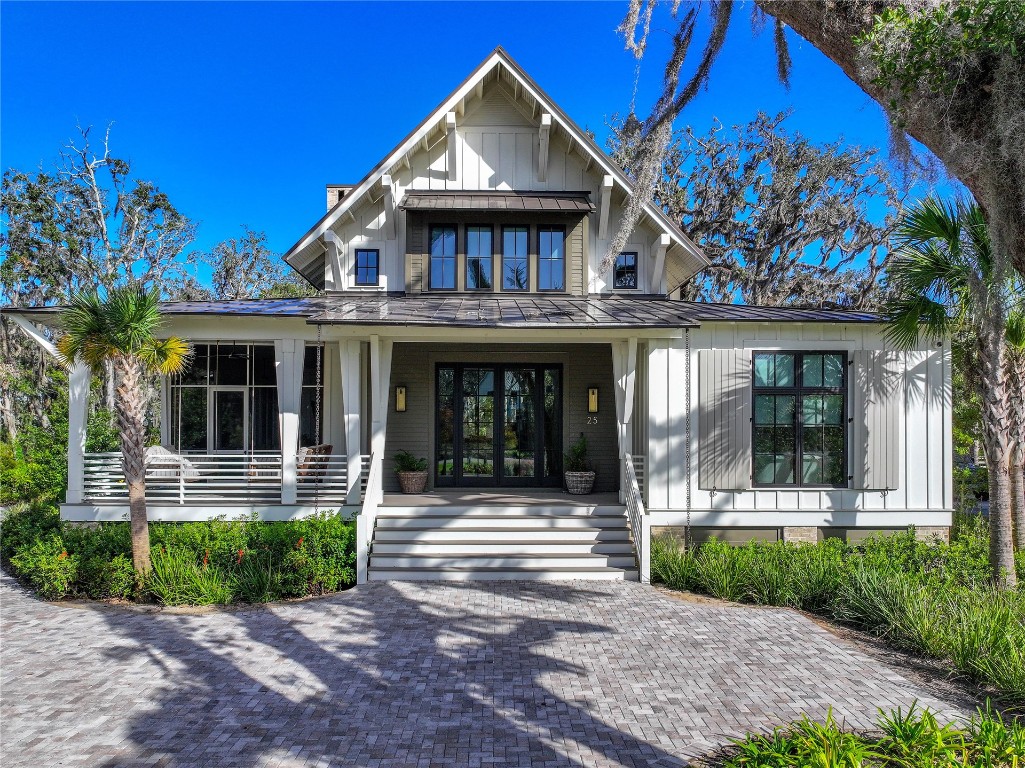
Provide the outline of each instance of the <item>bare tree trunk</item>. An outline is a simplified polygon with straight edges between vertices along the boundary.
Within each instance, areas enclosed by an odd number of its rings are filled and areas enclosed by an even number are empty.
[[[128,487],[132,541],[133,563],[139,582],[151,571],[150,547],[145,492],[145,403],[143,389],[143,370],[138,360],[122,359],[117,367],[118,377],[115,405],[121,437],[123,469]]]

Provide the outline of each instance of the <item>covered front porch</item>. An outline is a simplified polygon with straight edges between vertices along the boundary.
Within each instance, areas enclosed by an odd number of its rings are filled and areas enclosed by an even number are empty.
[[[146,454],[150,519],[175,521],[247,517],[279,521],[330,510],[357,518],[361,581],[365,576],[379,508],[398,491],[393,456],[402,449],[426,460],[430,471],[425,497],[416,497],[418,510],[452,502],[452,494],[487,495],[539,513],[557,503],[568,508],[585,502],[563,492],[563,457],[569,447],[585,437],[600,508],[613,499],[629,513],[635,542],[643,532],[644,458],[647,423],[646,348],[652,339],[680,336],[687,321],[676,317],[670,302],[651,302],[646,315],[625,316],[614,301],[566,299],[546,314],[535,300],[480,301],[471,318],[460,298],[453,310],[446,301],[416,299],[420,314],[413,313],[412,301],[328,297],[300,302],[169,305],[166,332],[189,340],[196,351],[188,372],[160,384],[159,438]],[[61,516],[76,521],[126,520],[129,507],[118,454],[85,452],[89,370],[79,365],[70,375],[69,485]],[[19,317],[20,323],[33,329],[37,318]]]

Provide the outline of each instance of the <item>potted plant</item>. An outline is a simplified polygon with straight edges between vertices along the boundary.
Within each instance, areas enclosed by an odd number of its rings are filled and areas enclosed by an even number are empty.
[[[403,493],[412,494],[422,493],[425,489],[428,477],[426,459],[416,457],[408,451],[402,450],[395,454],[394,459],[395,468],[398,476],[401,489]]]
[[[570,447],[564,459],[564,474],[567,492],[571,494],[589,494],[592,490],[595,479],[595,473],[592,469],[588,456],[586,437],[582,433],[580,439]]]

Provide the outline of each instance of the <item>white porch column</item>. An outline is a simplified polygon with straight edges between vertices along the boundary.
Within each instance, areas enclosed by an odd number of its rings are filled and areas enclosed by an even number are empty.
[[[632,431],[630,427],[634,402],[634,392],[636,373],[637,345],[638,341],[635,337],[624,341],[612,342],[613,364],[617,420],[617,430],[620,471],[620,500],[625,502],[625,477],[622,466],[624,456],[632,451]]]
[[[384,459],[383,454],[386,448],[386,434],[393,341],[389,339],[382,340],[379,336],[373,334],[370,338],[371,392],[371,453],[376,456],[381,463]],[[379,488],[367,488],[367,494],[375,494],[373,498],[379,502],[383,500],[383,474],[378,473]]]
[[[347,505],[360,505],[361,451],[360,441],[361,429],[360,418],[361,406],[360,346],[359,340],[341,340],[339,344],[340,378],[342,389],[342,406],[347,462]]]
[[[68,484],[65,503],[72,504],[82,503],[84,499],[84,459],[86,435],[88,400],[91,370],[88,365],[77,361],[70,371],[69,380],[68,447]]]
[[[299,438],[299,415],[301,399],[301,390],[305,345],[301,339],[279,339],[274,341],[275,353],[275,366],[279,412],[280,440],[282,461],[281,504],[295,504],[297,500],[297,471],[296,463]]]

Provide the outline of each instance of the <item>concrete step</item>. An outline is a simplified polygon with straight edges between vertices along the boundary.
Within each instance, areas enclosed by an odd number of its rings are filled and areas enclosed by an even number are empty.
[[[624,580],[635,581],[639,578],[635,569],[611,568],[538,568],[534,569],[520,568],[512,570],[497,568],[455,568],[419,569],[413,568],[371,569],[369,573],[369,581],[476,581],[499,580]]]
[[[430,540],[399,541],[377,540],[373,546],[373,555],[442,555],[461,554],[530,555],[567,555],[590,554],[613,555],[633,555],[633,545],[629,540],[568,542],[564,540],[519,541],[502,539],[486,540],[468,538],[464,540]]]
[[[635,563],[633,555],[612,555],[590,554],[564,555],[492,555],[468,553],[458,553],[436,556],[406,555],[379,555],[375,552],[370,559],[370,569],[413,568],[417,569],[430,568],[450,568],[454,567],[471,569],[492,568],[507,570],[530,569],[614,567],[619,568],[633,567]]]
[[[395,517],[418,517],[426,515],[433,517],[471,517],[475,516],[488,517],[504,516],[543,517],[551,516],[568,517],[610,517],[625,516],[626,508],[622,505],[580,505],[576,506],[564,505],[436,505],[414,506],[382,506],[378,508],[377,519]]]
[[[458,517],[437,516],[421,514],[407,517],[378,517],[376,523],[377,530],[386,529],[415,528],[420,529],[484,529],[488,528],[501,529],[544,530],[553,529],[611,529],[624,528],[628,525],[625,517],[522,516],[480,516]]]
[[[593,528],[562,529],[556,528],[487,528],[483,527],[471,528],[464,527],[452,529],[403,527],[399,528],[385,528],[379,527],[375,530],[374,542],[476,542],[481,543],[511,541],[519,542],[526,541],[560,543],[579,543],[604,541],[630,541],[629,531],[625,527],[613,529]]]

